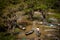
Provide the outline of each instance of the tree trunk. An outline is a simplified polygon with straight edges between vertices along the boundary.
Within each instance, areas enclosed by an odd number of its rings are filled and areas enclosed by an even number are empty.
[[[29,14],[31,20],[33,20],[33,11],[30,11]]]

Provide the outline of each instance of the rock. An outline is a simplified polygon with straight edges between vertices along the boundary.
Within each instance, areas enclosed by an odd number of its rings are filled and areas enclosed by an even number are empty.
[[[57,22],[57,19],[55,18],[49,18],[49,20],[56,22]]]
[[[60,24],[57,25],[60,26]]]
[[[42,22],[38,22],[36,23],[42,25],[44,23]]]
[[[19,26],[20,29],[25,30],[26,28],[22,26]]]
[[[54,34],[47,34],[48,37],[55,36]]]
[[[53,29],[45,29],[47,30],[43,30],[46,31],[56,31]]]
[[[47,27],[56,28],[56,25],[52,24],[47,24]]]

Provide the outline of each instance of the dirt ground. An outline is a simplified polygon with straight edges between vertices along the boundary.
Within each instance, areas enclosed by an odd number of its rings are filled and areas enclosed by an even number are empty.
[[[45,36],[45,35],[49,34],[53,34],[55,31],[55,29],[48,27],[45,25],[39,25],[37,24],[33,27],[39,27],[41,34],[42,35],[38,38],[43,39]],[[26,37],[25,32],[27,32],[31,30],[32,30],[33,25],[32,27],[32,25],[29,25],[27,26],[25,31],[22,31],[22,34],[19,34],[15,36],[18,38],[37,38],[39,37],[34,33],[33,33],[27,36]],[[49,32],[45,31],[46,30],[50,30],[48,29],[54,30]]]
[[[35,24],[35,26],[34,26],[33,25],[33,21],[27,19],[26,20],[25,15],[22,20],[23,21],[19,20],[18,22],[29,22],[27,23],[31,25],[26,26],[26,30],[24,31],[25,30],[21,30],[19,31],[23,33],[16,35],[16,38],[37,38],[39,37],[34,33],[31,34],[27,36],[26,37],[25,33],[31,31],[32,30],[32,26],[33,27],[36,27],[34,28],[39,27],[41,34],[41,36],[39,38],[45,40],[44,38],[46,38],[46,40],[48,40],[46,37],[47,33],[48,34],[56,35],[53,33],[56,33],[58,31],[53,28],[49,26],[45,25]],[[49,30],[50,31],[45,31],[45,30]],[[40,22],[39,20],[38,22]]]

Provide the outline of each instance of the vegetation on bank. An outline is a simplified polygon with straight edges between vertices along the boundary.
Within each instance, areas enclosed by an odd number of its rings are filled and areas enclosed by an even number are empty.
[[[10,19],[8,18],[12,18],[16,12],[20,11],[20,12],[24,12],[24,14],[22,13],[24,17],[25,16],[27,15],[27,18],[28,20],[30,15],[30,19],[33,19],[35,20],[36,18],[34,19],[33,17],[33,12],[37,11],[41,12],[42,10],[43,14],[46,14],[44,15],[48,18],[46,18],[49,23],[50,20],[48,20],[49,18],[53,17],[57,19],[58,19],[58,20],[60,24],[60,0],[0,0],[0,30],[2,27],[2,32],[3,30],[4,28],[4,31],[8,32],[6,31],[8,30],[7,27],[8,29],[7,24],[9,24],[5,22],[8,20]],[[0,35],[1,40],[6,40],[4,39],[9,40],[14,40],[14,39],[13,35],[5,36],[4,35],[5,33],[4,32],[2,33],[0,33],[1,37]],[[49,15],[51,14],[47,15],[48,12],[53,12],[55,14],[53,14]],[[39,16],[37,16],[38,18],[36,19],[39,19]],[[16,18],[16,17],[15,16],[15,18]],[[25,19],[26,19],[26,18],[25,17]],[[11,25],[11,24],[10,23],[10,25]],[[3,38],[2,39],[2,37],[3,37]]]

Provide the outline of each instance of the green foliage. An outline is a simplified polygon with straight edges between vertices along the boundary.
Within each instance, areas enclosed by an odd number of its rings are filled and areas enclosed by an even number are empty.
[[[16,32],[20,32],[21,31],[17,28],[16,27],[14,31]]]
[[[3,9],[7,6],[6,5],[10,4],[9,3],[8,0],[0,0],[0,8]]]
[[[20,3],[22,1],[18,0],[9,0],[10,5],[11,4],[15,4],[13,5]]]
[[[54,17],[60,19],[60,14],[57,13],[53,15]]]
[[[54,4],[58,4],[58,3],[56,3],[58,0],[2,0],[0,1],[0,8],[2,8],[5,7],[6,5],[9,5],[9,4],[19,4],[20,3],[20,10],[22,8],[22,10],[25,10],[26,9],[27,11],[32,9],[33,10],[33,9],[38,9],[40,8],[44,10],[46,9],[48,9],[52,7],[55,7],[56,8],[57,6],[53,6]],[[27,9],[29,9],[27,10]]]
[[[5,7],[7,7],[7,6],[12,6],[15,7],[16,5],[19,4],[19,9],[20,11],[24,11],[24,12],[28,13],[36,9],[40,9],[41,8],[42,10],[54,9],[55,11],[57,11],[57,12],[59,11],[60,12],[60,4],[59,3],[60,3],[60,1],[59,0],[0,0],[0,26],[4,27],[5,26],[4,19],[2,18],[2,16],[4,14],[3,11]],[[0,33],[0,40],[15,40],[15,37],[13,35],[9,35],[9,36],[4,36],[5,35],[5,33]],[[49,18],[49,17],[54,17],[60,19],[60,14],[57,14],[57,13],[53,15],[51,15],[48,17]],[[38,19],[39,20],[39,17],[38,16],[33,19]],[[14,31],[17,32],[20,31],[17,29]],[[47,19],[48,22],[51,22],[52,21]],[[26,26],[25,25],[28,25],[24,23],[22,25]],[[10,14],[7,17],[10,16]],[[59,2],[58,1],[59,1]],[[37,18],[38,17],[38,18]],[[60,21],[60,20],[59,20]],[[25,25],[24,25],[25,24]]]
[[[0,40],[15,40],[15,37],[13,35],[9,35],[5,36],[6,33],[2,32],[1,34],[0,32]]]
[[[42,5],[41,3],[40,8],[43,10],[47,9],[47,6],[43,4]]]

